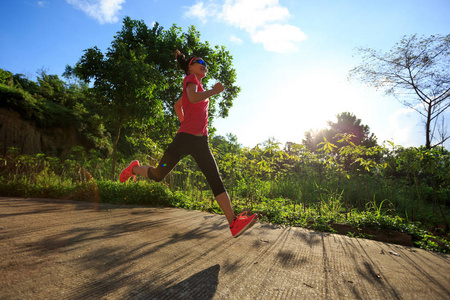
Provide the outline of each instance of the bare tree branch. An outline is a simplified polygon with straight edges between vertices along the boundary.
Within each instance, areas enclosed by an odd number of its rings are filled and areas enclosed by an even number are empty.
[[[377,51],[369,48],[357,48],[358,54],[362,55],[362,64],[349,71],[349,79],[354,78],[377,89],[383,89],[386,95],[391,95],[405,106],[414,110],[425,118],[425,128],[426,148],[430,148],[436,132],[438,119],[450,106],[450,35],[433,35],[429,37],[420,37],[412,36],[405,36],[388,52]],[[441,136],[439,143],[448,139],[450,136]]]

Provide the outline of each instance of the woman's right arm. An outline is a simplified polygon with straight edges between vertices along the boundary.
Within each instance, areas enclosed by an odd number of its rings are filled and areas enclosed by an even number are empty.
[[[197,85],[194,83],[188,83],[186,87],[186,90],[188,98],[191,103],[195,103],[200,102],[214,95],[218,94],[224,90],[224,86],[220,83],[216,83],[212,89],[210,90],[205,91],[201,92],[197,91]]]

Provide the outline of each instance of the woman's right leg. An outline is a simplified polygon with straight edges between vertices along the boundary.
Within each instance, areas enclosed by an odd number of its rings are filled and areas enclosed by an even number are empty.
[[[138,167],[133,167],[132,172],[132,173],[136,175],[140,175],[145,177],[148,178],[148,169],[154,167],[148,166],[140,166]]]
[[[174,138],[172,142],[166,150],[157,167],[147,166],[135,166],[132,170],[133,174],[138,174],[145,177],[158,182],[164,179],[172,169],[176,166],[185,150],[185,142],[186,134],[178,133]]]
[[[133,174],[140,175],[158,182],[164,179],[172,169],[176,166],[180,159],[178,155],[173,154],[166,151],[163,156],[157,168],[150,166],[141,166],[135,167],[132,169]]]

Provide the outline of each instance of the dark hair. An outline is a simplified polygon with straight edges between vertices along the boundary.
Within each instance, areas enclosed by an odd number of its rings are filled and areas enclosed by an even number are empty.
[[[176,50],[171,54],[174,54],[176,58],[181,69],[185,71],[186,75],[190,74],[189,73],[189,62],[197,56],[188,57],[190,58],[186,59],[185,55],[178,50]]]

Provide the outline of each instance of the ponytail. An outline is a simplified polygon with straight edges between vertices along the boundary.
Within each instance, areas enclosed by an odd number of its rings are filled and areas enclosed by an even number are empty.
[[[189,64],[195,57],[196,56],[191,57],[188,59],[186,59],[185,55],[178,50],[176,50],[171,54],[174,54],[177,60],[180,67],[186,74],[187,76],[189,73]]]

